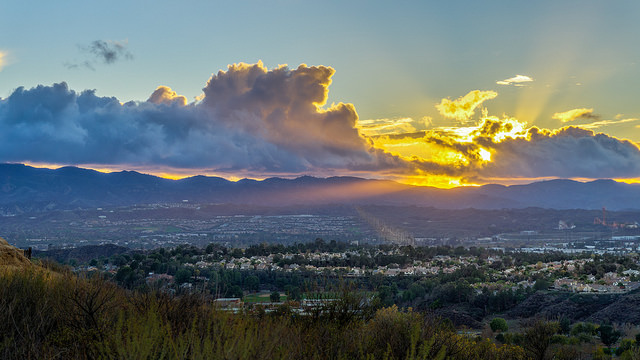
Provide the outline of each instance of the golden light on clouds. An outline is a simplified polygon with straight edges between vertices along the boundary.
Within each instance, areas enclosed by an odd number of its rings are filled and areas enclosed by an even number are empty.
[[[6,60],[6,53],[0,50],[0,70],[1,72],[3,67],[5,64]]]
[[[159,86],[150,96],[147,101],[152,103],[159,104],[163,104],[167,105],[176,104],[183,106],[187,106],[187,99],[185,96],[179,95],[174,91],[170,88],[166,86]]]
[[[357,126],[361,134],[368,136],[402,132],[411,132],[417,130],[413,125],[413,119],[407,118],[403,118],[401,119],[383,119],[361,120],[358,121]]]
[[[636,143],[590,130],[602,127],[639,121],[635,118],[595,121],[590,123],[553,129],[538,128],[516,118],[505,115],[501,117],[490,115],[485,107],[478,114],[474,111],[484,101],[495,97],[498,93],[475,90],[455,100],[444,99],[437,107],[443,116],[463,120],[465,125],[455,126],[435,126],[431,122],[425,130],[415,131],[415,123],[406,118],[399,122],[403,127],[384,125],[385,133],[360,131],[376,147],[416,165],[412,172],[398,180],[406,183],[447,188],[458,186],[492,183],[514,184],[558,178],[581,179],[594,179],[602,177],[602,168],[611,173],[640,173],[640,149]],[[590,108],[581,108],[555,114],[554,118],[566,122],[581,119],[600,119]],[[375,122],[361,121],[364,126],[372,126]]]
[[[455,100],[446,99],[442,99],[440,103],[435,106],[442,116],[449,118],[454,118],[460,121],[466,121],[473,117],[475,109],[485,101],[495,98],[498,94],[494,91],[487,91],[475,90]]]
[[[569,122],[573,121],[577,119],[584,118],[590,119],[599,118],[593,114],[593,108],[579,108],[561,112],[553,113],[552,118],[558,120],[559,120],[563,123]]]
[[[480,156],[483,161],[487,162],[491,161],[491,154],[488,150],[481,148],[478,151],[478,152]]]

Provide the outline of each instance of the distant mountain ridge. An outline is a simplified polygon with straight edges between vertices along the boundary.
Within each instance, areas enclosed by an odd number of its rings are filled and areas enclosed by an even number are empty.
[[[136,204],[180,202],[184,200],[197,203],[225,203],[276,206],[302,204],[364,204],[428,206],[450,209],[472,208],[491,209],[537,207],[559,209],[598,209],[604,206],[609,210],[640,209],[640,185],[621,183],[611,180],[598,180],[584,183],[571,180],[553,180],[513,186],[493,185],[447,189],[406,185],[386,180],[375,180],[352,177],[319,178],[304,176],[294,179],[270,178],[260,181],[245,179],[235,182],[217,177],[196,176],[178,180],[171,180],[132,171],[105,173],[74,167],[65,167],[57,169],[36,168],[20,164],[0,164],[0,213],[7,215],[26,212],[111,206],[126,206]]]

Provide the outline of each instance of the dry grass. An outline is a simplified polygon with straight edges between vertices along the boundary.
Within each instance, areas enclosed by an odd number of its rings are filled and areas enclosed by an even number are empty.
[[[0,237],[0,271],[5,270],[13,271],[18,270],[22,270],[26,268],[30,268],[32,265],[31,261],[25,257],[22,250],[10,245],[7,241]]]

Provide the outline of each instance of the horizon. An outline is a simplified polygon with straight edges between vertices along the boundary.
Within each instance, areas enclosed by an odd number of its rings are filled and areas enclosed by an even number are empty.
[[[613,181],[619,183],[632,185],[640,183],[640,181],[623,181],[628,179],[613,179],[609,178],[589,179],[555,178],[541,179],[537,179],[533,181],[523,180],[520,182],[507,184],[495,183],[490,183],[479,185],[472,185],[468,184],[452,187],[441,187],[430,185],[419,185],[387,179],[361,177],[348,175],[318,176],[306,174],[298,174],[290,176],[272,176],[261,178],[230,178],[213,174],[196,174],[181,176],[166,176],[167,174],[149,172],[127,169],[105,169],[86,167],[74,165],[30,164],[31,163],[0,163],[0,165],[22,165],[28,167],[39,169],[58,170],[64,168],[73,168],[94,171],[104,174],[132,172],[142,175],[146,175],[169,180],[176,181],[197,177],[216,178],[222,179],[231,182],[238,182],[248,180],[260,182],[271,179],[296,180],[296,179],[308,177],[316,179],[349,178],[364,180],[383,181],[390,181],[398,184],[416,187],[427,187],[445,190],[468,187],[478,187],[495,185],[507,187],[522,185],[528,185],[545,182],[554,181],[571,181],[579,183],[589,183],[601,181]]]

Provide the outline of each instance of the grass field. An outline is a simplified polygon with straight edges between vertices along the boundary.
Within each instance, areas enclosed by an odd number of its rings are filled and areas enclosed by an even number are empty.
[[[246,303],[252,303],[271,302],[270,297],[270,293],[255,293],[253,294],[244,295],[243,300]],[[284,302],[287,301],[287,296],[283,294],[280,294],[280,302]]]

